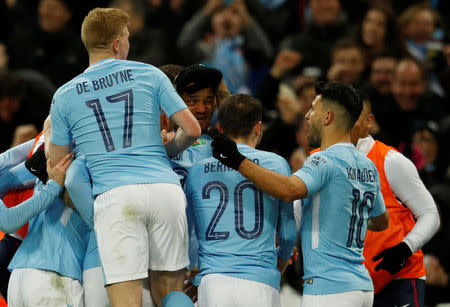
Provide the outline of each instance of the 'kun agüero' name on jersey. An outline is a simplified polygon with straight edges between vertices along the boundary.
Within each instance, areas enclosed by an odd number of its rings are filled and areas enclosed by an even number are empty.
[[[234,169],[227,166],[223,164],[219,161],[215,161],[211,162],[206,162],[204,165],[204,172],[205,174],[211,172],[220,172],[235,171]],[[259,165],[259,161],[256,157],[255,159],[252,159],[253,162]]]
[[[351,180],[355,180],[361,182],[368,182],[372,183],[376,181],[376,175],[374,171],[366,168],[360,169],[350,168],[346,168],[347,172],[348,179]]]
[[[121,83],[129,82],[134,80],[131,69],[121,70],[123,71],[114,72],[103,77],[97,79],[90,82],[86,81],[76,84],[76,88],[78,95],[89,92],[92,90],[97,91],[95,90],[103,89],[117,85]]]

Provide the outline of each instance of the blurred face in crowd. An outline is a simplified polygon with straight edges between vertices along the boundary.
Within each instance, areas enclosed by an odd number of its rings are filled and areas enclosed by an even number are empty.
[[[312,17],[314,21],[317,25],[326,25],[334,23],[337,19],[340,13],[340,5],[339,0],[310,0],[310,6]]]
[[[215,35],[221,38],[235,37],[240,33],[242,22],[241,18],[236,8],[232,6],[228,6],[223,9],[215,14],[212,19],[212,28]]]
[[[135,35],[134,34],[139,32],[144,28],[145,16],[144,17],[145,12],[143,11],[139,13],[134,10],[133,5],[131,2],[123,2],[119,4],[121,5],[114,6],[122,10],[129,15],[128,28],[130,35],[131,36]]]
[[[372,62],[371,69],[370,78],[370,82],[373,86],[380,94],[385,95],[392,93],[392,84],[396,61],[394,58],[388,57],[381,57],[376,59]]]
[[[2,97],[4,98],[0,98],[0,120],[5,123],[11,122],[14,118],[15,115],[18,111],[20,107],[20,99],[15,97]]]
[[[425,83],[423,79],[421,70],[415,62],[411,60],[402,60],[397,66],[394,74],[392,90],[394,96],[396,101],[400,108],[404,111],[412,111],[417,107],[420,95],[424,92],[425,88]]]
[[[422,9],[419,13],[415,15],[406,27],[405,31],[407,38],[411,39],[417,43],[423,43],[428,41],[432,39],[432,37],[434,30],[434,17],[431,11],[427,9]]]
[[[216,105],[216,101],[214,91],[210,88],[206,88],[193,93],[184,92],[181,96],[191,112],[198,121],[200,125],[203,133],[207,130],[211,122],[213,112]]]
[[[62,1],[58,0],[40,0],[38,8],[38,14],[40,27],[47,32],[58,32],[64,29],[66,24],[71,20],[72,14],[67,7]]]
[[[433,163],[436,160],[438,152],[438,144],[435,135],[426,129],[422,129],[424,130],[419,130],[414,133],[413,138],[413,146],[419,148],[420,152],[422,153],[425,165]]]
[[[384,40],[386,35],[387,22],[387,18],[383,12],[379,10],[375,9],[369,10],[364,19],[362,25],[362,32],[361,34],[363,42],[366,46],[377,48],[381,48],[384,44]]]
[[[332,61],[334,66],[336,64],[343,67],[342,72],[340,75],[340,81],[347,84],[353,84],[359,81],[361,73],[364,69],[364,59],[361,50],[357,48],[352,47],[350,48],[336,50],[333,55]]]
[[[314,86],[307,86],[309,87],[305,87],[302,91],[298,93],[298,99],[300,103],[301,110],[300,111],[301,114],[306,114],[311,107],[312,103],[314,100],[316,96],[315,90]]]

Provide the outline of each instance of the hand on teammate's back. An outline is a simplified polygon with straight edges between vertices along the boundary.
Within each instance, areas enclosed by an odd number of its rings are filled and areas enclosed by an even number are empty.
[[[386,249],[376,255],[373,259],[375,261],[379,260],[383,258],[383,260],[375,267],[375,271],[382,269],[386,270],[392,275],[394,275],[400,271],[404,266],[407,260],[412,254],[411,250],[406,243],[402,242],[394,246]]]
[[[213,156],[225,165],[237,170],[242,162],[245,158],[238,150],[235,142],[226,136],[222,134],[215,135],[211,144],[213,153]]]
[[[50,160],[47,160],[47,171],[49,178],[57,182],[60,186],[64,186],[64,182],[67,170],[71,163],[73,159],[73,153],[70,152],[64,156],[55,166],[52,166]]]

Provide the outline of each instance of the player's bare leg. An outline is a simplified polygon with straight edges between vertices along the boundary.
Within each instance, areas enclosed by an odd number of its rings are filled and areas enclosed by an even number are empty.
[[[142,280],[132,280],[113,284],[106,286],[107,291],[111,306],[112,307],[121,307],[125,306],[130,307],[142,307],[142,291],[143,289],[142,284]]]
[[[162,301],[167,294],[173,291],[179,291],[183,292],[184,287],[184,283],[185,269],[175,271],[151,271],[149,279],[151,292],[153,299],[157,306],[161,306]]]

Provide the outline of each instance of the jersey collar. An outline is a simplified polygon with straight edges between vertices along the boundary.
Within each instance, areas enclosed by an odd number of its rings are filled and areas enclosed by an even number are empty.
[[[334,147],[338,146],[342,146],[351,148],[355,148],[355,147],[352,143],[348,142],[340,142],[335,144],[334,144],[326,149],[325,151],[327,151]]]
[[[97,67],[101,66],[106,63],[112,62],[113,61],[117,59],[113,58],[106,58],[104,59],[103,59],[89,66],[85,71],[86,72],[91,70]]]

